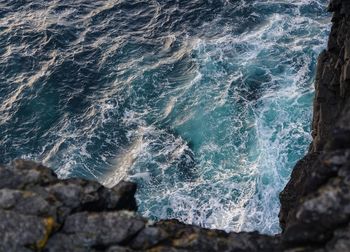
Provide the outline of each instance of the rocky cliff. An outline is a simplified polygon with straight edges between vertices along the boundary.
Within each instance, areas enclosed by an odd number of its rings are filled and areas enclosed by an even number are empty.
[[[315,87],[314,112],[312,127],[313,142],[307,155],[295,166],[289,182],[280,196],[281,204],[280,221],[283,232],[275,237],[252,233],[226,233],[222,231],[204,229],[171,220],[154,223],[139,216],[135,212],[137,207],[134,195],[137,186],[128,182],[123,182],[110,189],[105,188],[96,182],[77,179],[59,180],[50,169],[30,161],[18,160],[9,165],[0,167],[0,251],[165,251],[350,251],[350,25],[350,0],[332,0],[328,9],[334,13],[332,30],[329,39],[328,48],[319,57]]]
[[[349,224],[350,210],[350,101],[350,0],[335,0],[330,2],[329,11],[334,12],[332,20],[332,29],[329,37],[328,48],[320,54],[317,65],[312,131],[313,141],[307,155],[297,163],[292,173],[290,181],[280,195],[281,209],[279,217],[283,230],[282,241],[291,244],[313,244],[323,247],[331,246],[333,251],[350,251],[350,228]]]

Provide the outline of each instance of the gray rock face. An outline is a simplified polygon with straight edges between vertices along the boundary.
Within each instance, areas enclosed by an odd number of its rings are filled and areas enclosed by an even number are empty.
[[[1,218],[0,227],[0,233],[2,234],[0,237],[0,242],[4,247],[9,246],[10,248],[23,246],[23,250],[26,247],[31,248],[29,247],[36,248],[45,239],[47,234],[46,219],[35,216],[29,216],[17,213],[18,212],[0,210],[0,220]]]
[[[76,246],[86,250],[88,241],[93,245],[119,243],[132,236],[145,226],[145,221],[139,217],[131,218],[132,214],[125,214],[124,210],[136,211],[136,202],[134,196],[137,186],[129,182],[122,182],[114,188],[108,189],[95,182],[77,179],[59,180],[50,169],[30,161],[17,160],[10,166],[0,166],[0,235],[0,251],[42,250],[48,242],[55,248],[71,250]]]
[[[350,1],[333,0],[330,4],[329,10],[334,12],[332,20],[333,24],[328,44],[328,49],[319,56],[315,87],[316,91],[314,102],[313,133],[313,142],[308,154],[295,166],[291,179],[280,196],[281,203],[280,220],[283,231],[282,236],[283,242],[292,245],[316,244],[324,251],[350,251],[347,232],[350,218],[350,126],[350,40]]]
[[[312,128],[313,142],[307,155],[296,164],[290,180],[280,196],[281,204],[280,221],[283,232],[276,236],[268,236],[257,233],[228,233],[216,230],[209,230],[171,220],[152,223],[136,214],[136,202],[134,197],[136,185],[129,182],[122,182],[109,190],[96,182],[77,179],[59,180],[50,169],[31,161],[17,160],[8,166],[0,166],[0,251],[45,251],[49,252],[74,251],[106,251],[110,252],[133,251],[257,251],[321,251],[350,251],[350,0],[332,0],[328,9],[334,13],[332,30],[329,38],[328,49],[319,56],[315,86],[314,113]]]
[[[78,213],[68,216],[64,223],[62,231],[58,234],[53,236],[49,241],[47,247],[50,252],[54,247],[53,251],[62,251],[69,250],[72,246],[83,249],[88,249],[92,247],[100,247],[104,248],[109,246],[122,244],[133,238],[138,232],[144,228],[145,224],[145,220],[137,216],[131,212],[120,211],[116,212],[110,212],[92,213],[84,212]]]
[[[137,186],[129,182],[122,182],[113,188],[107,189],[95,182],[76,179],[60,180],[52,173],[50,169],[30,161],[17,160],[10,166],[0,166],[0,174],[7,174],[7,180],[2,176],[3,181],[0,187],[0,235],[0,251],[46,251],[50,252],[73,251],[196,251],[278,251],[279,241],[273,237],[263,236],[256,233],[228,234],[222,231],[208,230],[174,221],[165,221],[153,224],[135,213],[136,205],[134,196]]]

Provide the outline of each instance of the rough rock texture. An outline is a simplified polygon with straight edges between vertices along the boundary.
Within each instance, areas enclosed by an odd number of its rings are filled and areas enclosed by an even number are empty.
[[[280,196],[281,203],[280,220],[283,231],[282,238],[284,243],[293,244],[313,244],[330,251],[350,251],[350,235],[349,231],[350,219],[350,0],[332,0],[328,9],[334,13],[332,20],[333,25],[328,43],[328,48],[319,56],[315,86],[316,92],[314,102],[314,112],[312,128],[313,142],[310,147],[309,153],[301,160],[296,165],[289,182]]]
[[[293,251],[350,251],[350,0],[332,0],[328,9],[334,13],[332,29],[327,49],[319,56],[315,87],[314,112],[312,127],[313,142],[307,155],[296,164],[288,184],[280,195],[281,204],[280,221],[283,232],[275,237],[255,233],[228,233],[221,231],[204,229],[170,220],[153,223],[135,214],[136,207],[135,197],[136,185],[124,181],[109,190],[95,182],[78,179],[59,180],[50,169],[30,161],[18,160],[7,166],[0,166],[0,251],[106,251],[110,252],[131,251]]]
[[[278,251],[278,240],[255,233],[228,234],[222,231],[202,229],[198,227],[183,224],[177,221],[172,220],[153,223],[135,214],[136,206],[134,195],[137,186],[129,182],[123,182],[110,189],[105,188],[96,182],[77,179],[59,180],[50,169],[30,161],[17,160],[8,166],[0,166],[0,251],[110,251],[206,251]]]

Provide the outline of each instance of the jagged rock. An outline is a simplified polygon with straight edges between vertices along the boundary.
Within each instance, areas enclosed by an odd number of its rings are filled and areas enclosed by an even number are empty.
[[[48,184],[53,181],[57,180],[57,178],[53,171],[49,169],[43,169],[42,170],[43,166],[34,162],[21,160],[17,160],[13,162],[12,167],[0,167],[0,189],[4,188],[15,189],[25,189],[29,187],[44,185]]]
[[[9,189],[0,189],[0,209],[11,210],[24,214],[40,216],[55,216],[55,209],[50,206],[49,202],[45,200],[42,196],[34,192]]]
[[[112,212],[90,213],[86,212],[78,213],[68,216],[64,224],[62,231],[58,234],[53,236],[50,240],[47,246],[48,251],[51,251],[50,247],[55,248],[53,251],[59,250],[64,251],[70,248],[79,247],[87,249],[92,248],[106,248],[113,245],[118,245],[126,242],[134,237],[138,232],[144,228],[145,224],[145,220],[137,216],[131,212],[120,211],[116,212]]]
[[[177,221],[165,221],[153,224],[134,213],[136,206],[134,195],[137,186],[129,182],[122,182],[111,189],[105,188],[96,182],[77,179],[60,180],[46,167],[29,161],[20,160],[13,162],[11,166],[0,166],[0,174],[9,174],[8,181],[3,183],[0,192],[0,233],[6,233],[0,240],[0,249],[7,251],[13,251],[42,250],[50,252],[61,251],[169,251],[278,251],[280,241],[274,237],[263,236],[256,233],[228,234],[222,231],[203,229],[195,226],[183,224]],[[31,167],[34,172],[30,172]],[[18,176],[22,176],[19,180]]]
[[[316,80],[316,92],[314,102],[313,135],[313,142],[308,154],[296,166],[287,185],[280,196],[281,202],[280,220],[283,230],[282,241],[287,247],[312,245],[313,250],[328,251],[350,251],[347,232],[350,218],[350,117],[349,109],[350,99],[349,79],[350,72],[350,46],[349,42],[350,32],[350,1],[333,0],[330,4],[329,9],[334,12],[332,29],[329,40],[327,51],[323,52],[319,57]]]
[[[36,249],[40,249],[44,247],[48,238],[52,231],[53,220],[49,218],[42,218],[35,216],[24,215],[14,211],[8,211],[0,210],[0,243],[3,251],[13,251],[14,248],[25,251],[26,248]]]
[[[161,241],[158,247],[163,251],[165,245],[171,244],[171,247],[182,250],[189,251],[263,251],[282,251],[282,248],[278,238],[260,234],[256,232],[248,233],[244,232],[240,233],[231,233],[229,234],[223,231],[203,229],[198,227],[183,224],[175,220],[169,221],[162,221],[156,224],[156,227],[160,228],[168,234],[168,237]]]
[[[293,170],[291,177],[284,190],[280,193],[281,209],[279,214],[280,222],[281,227],[284,228],[288,219],[290,209],[294,209],[298,201],[300,195],[304,194],[306,178],[309,177],[312,171],[310,164],[315,163],[318,158],[318,153],[312,153],[314,154],[309,154],[299,161],[298,161]]]
[[[102,241],[108,238],[113,239],[118,237],[123,240],[123,234],[133,234],[144,226],[144,221],[137,217],[128,220],[119,210],[136,210],[136,201],[134,197],[136,190],[136,185],[132,183],[123,181],[118,185],[110,189],[104,187],[96,182],[76,179],[59,180],[52,170],[34,162],[22,160],[16,160],[9,166],[0,166],[0,233],[4,235],[0,239],[1,251],[17,251],[40,248],[44,247],[49,237],[63,226],[62,230],[71,229],[70,223],[87,211],[91,212],[86,219],[81,219],[76,228],[80,230],[73,235],[66,233],[54,235],[50,241],[53,251],[61,251],[62,246],[70,251],[80,241],[81,243],[87,233],[82,227],[88,224],[98,238],[103,237]],[[101,246],[97,240],[95,246]],[[82,251],[86,251],[86,247],[82,246]],[[58,240],[62,244],[54,244]],[[117,219],[117,215],[122,216]]]
[[[131,241],[130,248],[138,250],[143,249],[148,249],[155,246],[155,245],[168,238],[169,238],[169,234],[163,230],[157,227],[146,227],[141,231],[139,232],[135,238]]]

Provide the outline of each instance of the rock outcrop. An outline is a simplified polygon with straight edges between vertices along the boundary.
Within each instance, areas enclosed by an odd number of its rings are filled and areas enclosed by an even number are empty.
[[[30,161],[17,160],[8,166],[0,166],[0,251],[72,251],[107,251],[111,252],[122,251],[240,251],[277,251],[279,244],[274,238],[254,233],[229,234],[222,231],[202,229],[198,227],[183,224],[175,220],[162,221],[157,223],[153,223],[135,214],[136,206],[134,195],[137,187],[131,182],[122,182],[109,190],[96,182],[76,179],[59,180],[52,171],[48,168]]]
[[[329,37],[328,48],[320,54],[317,68],[312,129],[313,140],[308,154],[296,164],[288,184],[280,195],[281,204],[280,221],[283,231],[282,240],[291,244],[314,244],[323,247],[332,247],[333,251],[350,251],[350,233],[348,233],[350,216],[350,107],[350,1],[335,0],[330,2],[329,11],[335,12],[332,19],[332,29]]]
[[[329,39],[328,48],[319,56],[315,87],[314,112],[312,127],[313,142],[307,155],[296,164],[288,184],[280,195],[281,204],[280,219],[282,234],[275,236],[268,236],[255,233],[228,233],[217,230],[210,230],[183,224],[175,220],[168,220],[155,223],[135,214],[137,207],[134,196],[137,186],[129,182],[122,182],[109,190],[96,182],[77,179],[59,180],[50,169],[30,161],[18,160],[9,165],[0,167],[0,251],[145,251],[343,251],[350,251],[350,0],[332,0],[328,9],[334,13],[332,30]]]

